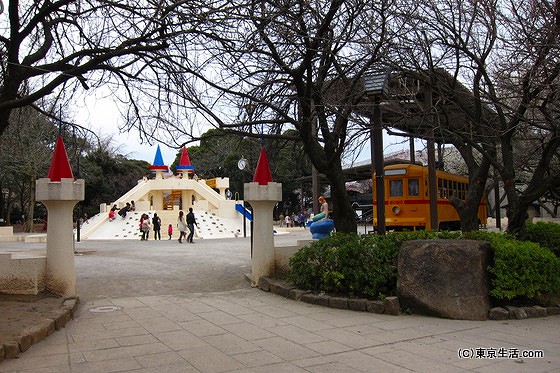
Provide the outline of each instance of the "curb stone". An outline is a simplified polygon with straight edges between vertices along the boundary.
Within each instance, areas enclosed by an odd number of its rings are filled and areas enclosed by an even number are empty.
[[[271,292],[289,299],[331,308],[346,309],[361,312],[367,312],[381,314],[385,314],[397,316],[402,314],[398,297],[386,297],[383,301],[377,300],[371,300],[360,298],[354,298],[332,297],[324,293],[316,294],[306,290],[302,290],[288,284],[282,280],[265,277],[261,277],[258,284],[258,288],[263,291]],[[555,306],[543,307],[539,306],[525,307],[517,307],[507,306],[505,307],[494,307],[489,310],[488,320],[509,320],[531,318],[538,318],[556,315],[560,315],[560,306]]]
[[[348,309],[361,312],[365,312],[396,315],[400,314],[399,302],[397,297],[386,297],[391,299],[387,301],[372,301],[362,298],[332,297],[323,293],[319,294],[314,294],[308,291],[295,288],[294,286],[289,285],[284,281],[265,277],[261,277],[258,282],[258,288],[264,291],[271,292],[289,299],[331,308],[344,309]]]

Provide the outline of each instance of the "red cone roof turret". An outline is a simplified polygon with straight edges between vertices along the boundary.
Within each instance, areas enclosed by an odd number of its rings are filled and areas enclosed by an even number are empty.
[[[181,157],[179,163],[176,167],[177,172],[193,172],[194,170],[194,166],[192,166],[190,160],[187,149],[186,147],[183,147]]]
[[[58,137],[50,167],[48,172],[48,176],[51,182],[60,182],[62,178],[74,178],[70,165],[63,141],[62,137],[60,134]]]
[[[255,172],[254,179],[253,177],[253,182],[258,182],[259,185],[266,185],[270,182],[272,182],[272,178],[268,160],[264,147],[261,148],[261,149],[259,158]]]

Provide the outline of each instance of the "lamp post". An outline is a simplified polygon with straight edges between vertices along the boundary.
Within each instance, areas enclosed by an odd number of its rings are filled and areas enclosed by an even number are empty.
[[[373,98],[374,102],[373,111],[373,117],[371,118],[370,135],[370,141],[372,164],[372,173],[375,173],[375,189],[377,204],[376,211],[378,234],[386,234],[385,217],[385,208],[384,169],[382,126],[381,109],[380,107],[381,99],[387,96],[388,84],[388,72],[384,71],[365,75],[363,79],[365,91],[368,96]]]

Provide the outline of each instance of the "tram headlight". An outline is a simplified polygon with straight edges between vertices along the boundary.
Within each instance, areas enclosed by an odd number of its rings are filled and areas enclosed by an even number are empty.
[[[398,206],[393,206],[391,210],[392,210],[393,214],[398,215],[401,211],[400,207]]]

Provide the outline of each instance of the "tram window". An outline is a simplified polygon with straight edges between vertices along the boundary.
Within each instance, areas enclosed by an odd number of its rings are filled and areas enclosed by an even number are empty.
[[[419,196],[419,179],[408,179],[408,195],[411,196]]]
[[[443,198],[443,183],[442,179],[437,178],[438,190],[438,198]]]
[[[403,184],[402,180],[390,180],[390,196],[393,197],[399,196],[403,196]]]

